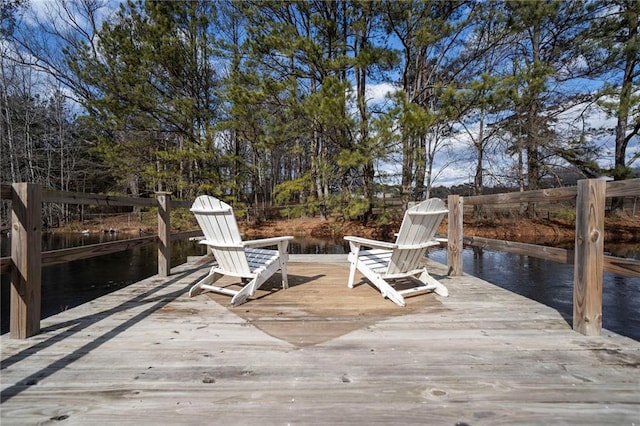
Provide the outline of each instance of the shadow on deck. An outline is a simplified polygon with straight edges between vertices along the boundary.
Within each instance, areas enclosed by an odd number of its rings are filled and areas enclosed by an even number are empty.
[[[328,258],[326,263],[294,262],[289,264],[290,290],[279,290],[279,273],[251,301],[238,307],[229,307],[230,298],[210,293],[188,298],[188,288],[206,274],[205,265],[181,265],[166,280],[155,276],[44,320],[42,334],[22,341],[2,336],[2,425],[64,421],[74,424],[192,423],[245,424],[250,423],[351,424],[492,424],[501,423],[556,424],[630,424],[639,418],[640,344],[630,339],[608,332],[596,338],[576,334],[556,310],[470,276],[448,278],[444,266],[429,262],[433,274],[449,287],[449,298],[428,294],[409,298],[404,309],[385,299],[363,279],[353,290],[346,287],[348,264]]]

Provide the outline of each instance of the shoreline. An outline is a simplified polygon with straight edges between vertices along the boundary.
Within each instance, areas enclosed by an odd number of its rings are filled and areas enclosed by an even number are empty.
[[[285,235],[306,238],[341,240],[345,235],[354,235],[373,239],[391,241],[400,225],[400,220],[381,225],[371,221],[367,223],[340,220],[335,218],[324,220],[318,217],[269,220],[258,223],[243,221],[237,222],[246,239],[264,238]],[[569,220],[540,218],[528,219],[521,218],[477,219],[464,218],[464,235],[545,245],[573,244],[576,224]],[[126,216],[114,216],[98,222],[73,223],[57,228],[43,229],[43,233],[121,233],[131,235],[154,235],[157,231],[154,224],[127,220]],[[640,217],[629,217],[625,218],[607,217],[605,225],[605,240],[609,243],[629,243],[640,242]],[[438,231],[439,235],[447,235],[447,222],[445,218]],[[197,230],[197,226],[189,227],[175,227],[175,231]]]

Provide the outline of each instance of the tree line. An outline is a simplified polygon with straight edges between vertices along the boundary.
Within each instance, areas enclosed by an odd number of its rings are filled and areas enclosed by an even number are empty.
[[[367,217],[380,190],[396,184],[404,202],[429,198],[433,186],[448,168],[464,163],[473,194],[482,194],[488,183],[531,189],[561,184],[568,171],[583,177],[607,176],[619,180],[634,176],[640,126],[640,3],[634,0],[500,1],[459,0],[305,1],[126,1],[113,10],[108,0],[52,0],[34,5],[25,0],[6,0],[1,7],[1,90],[2,182],[31,181],[56,189],[151,196],[155,191],[171,191],[176,198],[190,199],[203,192],[219,195],[238,205],[301,205],[304,214],[341,212],[345,217]],[[382,101],[373,102],[370,89],[386,83],[393,88]],[[596,110],[609,119],[604,124],[590,120]],[[612,150],[609,164],[599,160]]]

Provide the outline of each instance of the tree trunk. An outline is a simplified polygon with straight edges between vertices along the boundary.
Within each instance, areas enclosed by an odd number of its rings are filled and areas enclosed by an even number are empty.
[[[427,139],[427,135],[422,135],[418,138],[419,142],[415,151],[416,161],[415,184],[415,191],[413,195],[413,201],[423,200],[424,195],[425,181],[426,175],[427,151],[426,147]]]

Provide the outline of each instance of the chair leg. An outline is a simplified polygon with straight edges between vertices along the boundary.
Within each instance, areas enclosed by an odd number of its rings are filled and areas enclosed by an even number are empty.
[[[253,296],[255,292],[266,280],[264,275],[259,275],[254,278],[250,280],[248,284],[246,285],[239,291],[234,295],[231,301],[233,306],[237,306],[246,302],[249,297]]]
[[[348,281],[348,285],[347,283],[348,288],[353,288],[354,286],[355,275],[357,267],[356,262],[358,261],[352,261],[350,267],[350,271]]]
[[[245,303],[248,299],[253,293],[252,288],[257,278],[254,278],[249,284],[245,286],[232,297],[231,303],[234,307]]]
[[[432,288],[435,293],[441,296],[446,297],[448,296],[448,291],[447,287],[434,278],[429,274],[425,268],[418,279],[426,285],[431,288]]]
[[[395,303],[400,306],[404,307],[406,304],[404,297],[388,283],[385,280],[378,276],[379,277],[368,277],[375,286],[380,290],[383,297],[387,298]]]
[[[282,288],[284,289],[288,289],[289,285],[288,286],[287,264],[286,260],[282,261],[281,259],[280,268],[282,279]]]
[[[383,297],[387,298],[395,303],[400,306],[407,306],[403,296],[378,274],[368,269],[365,268],[360,271],[381,293]]]
[[[350,261],[350,269],[347,287],[349,288],[353,288],[355,279],[355,275],[357,268],[358,259],[359,253],[359,246],[350,241],[350,252],[348,257]]]
[[[212,284],[222,277],[223,275],[219,273],[214,271],[214,268],[212,268],[208,275],[203,279],[192,287],[189,291],[189,297],[193,297],[205,291],[206,289],[202,287]]]
[[[282,277],[282,289],[288,289],[287,263],[288,259],[288,247],[289,241],[285,240],[278,243],[279,260],[280,264],[280,269]]]

